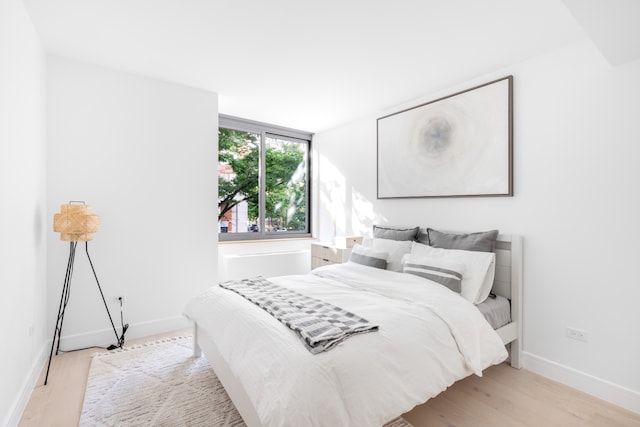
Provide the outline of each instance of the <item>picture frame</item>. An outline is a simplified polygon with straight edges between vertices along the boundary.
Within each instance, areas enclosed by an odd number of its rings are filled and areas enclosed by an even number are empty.
[[[377,198],[486,197],[513,196],[513,75],[505,77],[382,117],[377,119]]]

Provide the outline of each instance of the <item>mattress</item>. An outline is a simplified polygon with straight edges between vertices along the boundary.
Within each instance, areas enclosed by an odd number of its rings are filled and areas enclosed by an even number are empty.
[[[494,298],[490,297],[480,304],[476,305],[476,306],[494,330],[499,328],[511,322],[511,309],[509,300],[506,298],[498,295]]]

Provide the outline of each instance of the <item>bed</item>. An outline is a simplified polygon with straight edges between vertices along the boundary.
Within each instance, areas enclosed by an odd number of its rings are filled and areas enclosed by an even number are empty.
[[[520,236],[499,235],[495,247],[495,274],[490,292],[509,301],[510,321],[493,331],[480,309],[449,290],[437,284],[425,286],[425,279],[400,272],[373,268],[353,262],[319,268],[306,275],[268,278],[278,285],[345,308],[379,326],[379,330],[347,338],[334,349],[312,355],[294,333],[265,311],[238,295],[216,286],[190,301],[184,313],[194,324],[194,356],[205,354],[248,427],[269,427],[293,425],[326,426],[349,425],[382,425],[438,394],[456,381],[474,373],[480,375],[486,367],[502,362],[508,356],[504,346],[509,344],[510,364],[516,369],[521,365],[522,243]],[[490,304],[499,298],[489,298],[486,302]]]

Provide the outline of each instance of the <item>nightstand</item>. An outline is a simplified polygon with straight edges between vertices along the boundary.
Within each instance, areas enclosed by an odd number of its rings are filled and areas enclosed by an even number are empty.
[[[350,248],[339,247],[332,245],[320,243],[311,243],[311,268],[314,269],[321,266],[342,263],[348,261],[352,249]]]

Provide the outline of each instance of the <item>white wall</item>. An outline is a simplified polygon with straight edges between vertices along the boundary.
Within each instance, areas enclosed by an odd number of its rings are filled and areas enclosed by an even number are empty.
[[[17,0],[0,1],[0,287],[2,294],[0,298],[0,328],[3,345],[0,355],[0,425],[15,425],[29,397],[35,379],[32,374],[43,354],[45,330],[45,293],[46,244],[45,219],[46,210],[45,157],[45,60],[42,46],[21,2]]]
[[[129,338],[181,327],[187,324],[182,317],[182,310],[189,298],[216,282],[217,248],[216,196],[217,192],[217,94],[54,57],[49,57],[47,74],[48,160],[47,232],[48,236],[48,329],[53,330],[70,247],[51,231],[53,214],[59,211],[59,206],[71,200],[85,200],[100,217],[100,229],[88,247],[106,298],[125,295],[125,322],[130,323]],[[86,257],[83,243],[77,255],[71,286],[71,296],[64,321],[62,347],[112,344],[115,338]],[[119,333],[120,322],[118,305],[110,302],[111,311]]]
[[[378,114],[316,135],[314,141],[319,157],[320,239],[329,241],[335,234],[368,234],[373,223],[430,226],[434,228],[476,231],[498,228],[505,233],[524,235],[524,334],[525,366],[640,412],[640,342],[638,338],[640,283],[636,270],[640,254],[640,168],[637,163],[640,156],[640,60],[612,69],[590,42],[584,41],[508,68],[389,109]],[[376,200],[376,118],[509,74],[514,74],[515,198],[476,198],[389,200]],[[589,341],[585,343],[565,338],[566,326],[587,330]]]

